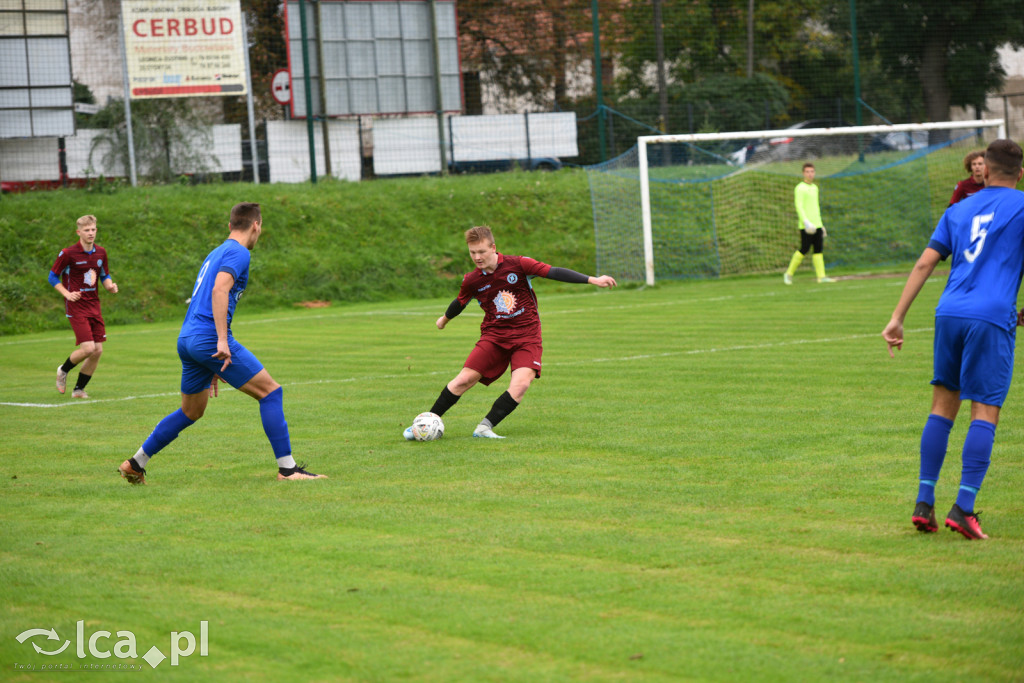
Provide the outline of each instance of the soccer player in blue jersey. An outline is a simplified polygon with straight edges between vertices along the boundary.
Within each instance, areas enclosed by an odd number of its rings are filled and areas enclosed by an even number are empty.
[[[952,257],[949,277],[936,309],[935,320],[933,400],[920,443],[920,484],[912,522],[922,532],[938,531],[934,510],[935,488],[947,450],[949,434],[963,399],[971,400],[971,422],[963,445],[961,481],[957,497],[944,524],[969,539],[986,539],[975,511],[975,500],[989,466],[1000,409],[1008,393],[1012,377],[1017,319],[1016,298],[1024,272],[1024,193],[1014,189],[1023,176],[1021,146],[1002,138],[991,143],[985,153],[985,188],[947,209],[911,273],[889,323],[882,332],[890,354],[903,346],[903,323],[910,306],[940,260]]]
[[[199,269],[191,299],[177,343],[178,353],[182,363],[182,407],[168,415],[159,423],[134,456],[120,464],[120,475],[132,484],[144,484],[147,464],[152,457],[204,414],[210,396],[216,396],[218,377],[258,401],[263,426],[277,460],[279,480],[302,480],[326,477],[305,470],[305,465],[297,465],[292,455],[289,434],[283,411],[283,389],[272,378],[256,357],[232,337],[230,325],[236,305],[248,282],[250,253],[262,233],[262,219],[259,203],[241,203],[233,207],[230,213],[228,238],[208,255]]]

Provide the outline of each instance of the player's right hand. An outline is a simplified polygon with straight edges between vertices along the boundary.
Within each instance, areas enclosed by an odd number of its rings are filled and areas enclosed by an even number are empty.
[[[893,347],[901,351],[903,340],[903,325],[898,320],[892,319],[882,332],[882,335],[886,342],[888,347],[888,352],[891,358],[894,358]]]
[[[222,372],[231,364],[231,352],[226,340],[224,341],[218,340],[217,347],[217,352],[210,356],[219,360],[225,360],[219,372]]]
[[[65,298],[69,301],[75,302],[81,298],[81,292],[75,291],[77,292],[68,292]]]
[[[209,388],[209,397],[219,397],[218,381],[219,377],[215,374],[211,381],[211,384]]]
[[[444,329],[446,325],[449,320],[446,316],[442,315],[436,322],[436,327],[440,330]]]

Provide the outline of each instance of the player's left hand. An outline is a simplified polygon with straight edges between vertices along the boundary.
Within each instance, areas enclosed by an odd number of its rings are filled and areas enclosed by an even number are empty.
[[[822,234],[823,232],[823,237],[827,237],[827,229],[823,226],[821,226]]]
[[[1024,326],[1024,308],[1022,308],[1018,316],[1017,325],[1020,326]]]
[[[611,276],[606,275],[602,275],[594,278],[593,285],[604,288],[609,288],[617,286],[617,281]]]
[[[211,381],[209,389],[209,397],[214,397],[214,398],[219,396],[218,381],[219,377],[215,374]]]
[[[118,285],[115,283],[111,282],[109,287],[108,290],[109,291],[114,294],[117,294],[119,290]]]

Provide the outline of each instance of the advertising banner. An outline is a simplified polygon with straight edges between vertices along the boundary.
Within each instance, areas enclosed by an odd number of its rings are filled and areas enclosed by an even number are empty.
[[[126,63],[131,99],[167,97],[246,95],[245,61],[240,0],[121,0]]]

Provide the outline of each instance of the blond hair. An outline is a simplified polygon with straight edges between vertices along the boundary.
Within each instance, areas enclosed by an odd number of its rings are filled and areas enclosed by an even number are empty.
[[[83,228],[89,226],[93,226],[97,224],[97,220],[96,216],[90,214],[79,217],[76,222],[77,228]]]
[[[475,226],[465,232],[465,237],[467,244],[470,244],[478,242],[485,242],[492,245],[495,244],[492,231],[488,226]]]

